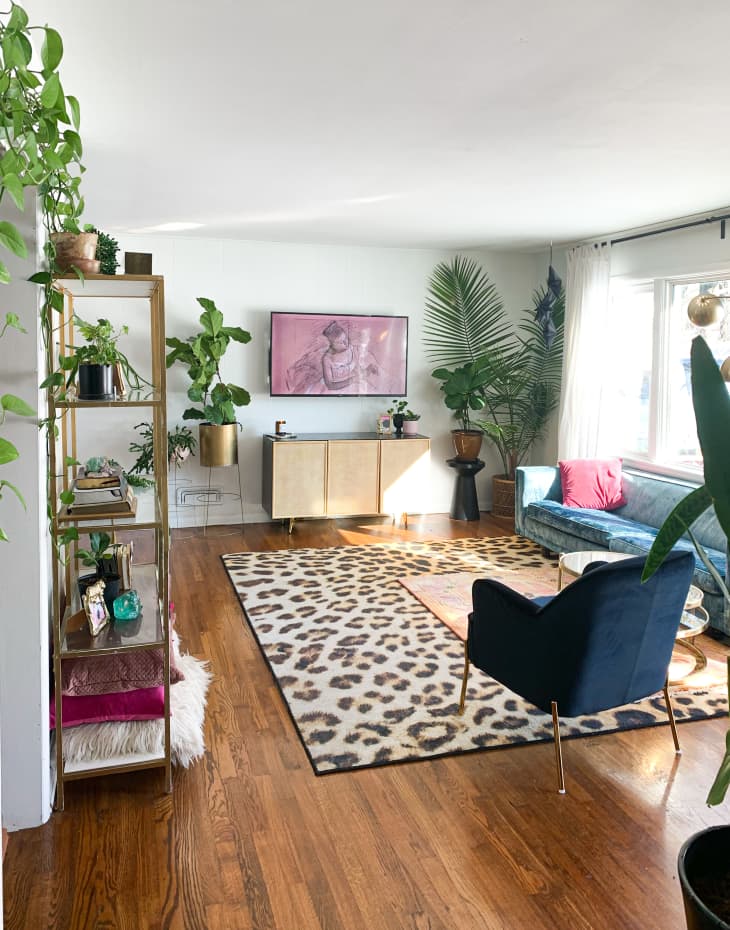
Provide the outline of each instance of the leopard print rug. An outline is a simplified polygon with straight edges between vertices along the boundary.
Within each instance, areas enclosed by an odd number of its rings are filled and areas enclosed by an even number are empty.
[[[517,568],[526,572],[545,569],[547,563],[534,543],[516,536],[493,539],[390,543],[363,546],[228,554],[222,557],[247,618],[282,693],[314,769],[317,774],[553,739],[551,718],[480,671],[471,669],[465,715],[456,716],[463,666],[463,643],[398,581],[400,576],[461,571],[491,573]],[[582,736],[667,723],[663,699],[658,696],[622,708],[561,722],[563,736]],[[673,698],[677,720],[702,719],[727,713],[726,693],[719,687],[695,695],[684,690]]]

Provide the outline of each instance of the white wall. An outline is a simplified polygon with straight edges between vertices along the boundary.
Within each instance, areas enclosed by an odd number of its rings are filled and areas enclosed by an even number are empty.
[[[0,476],[20,487],[28,504],[25,512],[12,494],[5,493],[0,504],[0,522],[10,538],[10,543],[0,543],[0,721],[2,732],[2,820],[9,829],[38,825],[48,819],[51,808],[49,762],[48,702],[49,698],[49,631],[48,556],[46,513],[46,444],[34,418],[8,417],[1,433],[18,447],[20,459],[1,468]],[[3,200],[2,217],[18,225],[28,246],[30,257],[25,261],[2,255],[11,272],[13,282],[1,289],[0,318],[9,310],[18,313],[29,334],[25,335],[9,330],[0,343],[0,392],[15,393],[41,412],[44,398],[39,394],[39,288],[24,280],[37,269],[37,221],[34,198],[28,195],[25,214],[19,214]]]
[[[194,298],[204,296],[214,299],[229,325],[241,325],[254,336],[249,346],[232,345],[224,362],[224,377],[249,389],[253,402],[238,412],[244,429],[239,445],[247,522],[267,519],[261,505],[261,436],[274,430],[275,419],[284,419],[292,432],[373,431],[376,416],[389,406],[389,398],[270,398],[267,379],[269,316],[271,310],[392,314],[409,316],[409,360],[408,397],[411,408],[422,414],[419,429],[433,439],[430,490],[423,509],[427,512],[449,511],[454,477],[444,460],[453,456],[449,433],[453,425],[431,372],[434,366],[425,359],[422,343],[423,309],[427,282],[436,264],[452,254],[437,251],[292,244],[189,238],[131,236],[120,239],[122,272],[124,250],[153,252],[153,273],[165,275],[167,333],[182,338],[196,332],[200,309]],[[488,272],[509,309],[515,311],[530,305],[532,290],[546,274],[534,255],[472,252]],[[182,365],[168,371],[168,417],[170,425],[181,423],[189,381]],[[490,476],[500,470],[495,456],[484,446],[488,464],[480,477],[479,492],[481,509],[488,509],[491,499]],[[209,522],[230,522],[240,520],[239,502],[231,496],[223,507],[211,508]],[[209,472],[198,467],[196,461],[179,472],[178,482],[206,486]],[[235,469],[215,469],[212,481],[232,493],[236,490]],[[172,514],[173,525],[203,522],[202,507]],[[111,451],[125,464],[133,462],[120,435],[120,445]],[[80,447],[80,455],[99,451],[91,434]],[[93,318],[93,307],[78,303],[78,312]],[[99,315],[110,313],[109,302],[99,307]],[[119,344],[133,347],[136,336]]]

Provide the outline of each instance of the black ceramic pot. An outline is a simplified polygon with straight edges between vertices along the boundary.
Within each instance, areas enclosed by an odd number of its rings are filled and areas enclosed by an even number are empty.
[[[403,414],[397,414],[397,413],[392,416],[393,425],[395,429],[395,436],[401,436],[403,431],[403,427],[404,419]]]
[[[724,870],[726,874],[730,860],[730,825],[721,825],[706,829],[689,838],[681,848],[678,859],[678,870],[683,897],[688,930],[730,930],[730,924],[716,916],[701,899],[695,889],[697,879],[701,877],[707,882],[707,877]]]
[[[78,370],[79,392],[78,397],[82,400],[105,400],[114,398],[113,385],[113,369],[112,365],[80,364]]]

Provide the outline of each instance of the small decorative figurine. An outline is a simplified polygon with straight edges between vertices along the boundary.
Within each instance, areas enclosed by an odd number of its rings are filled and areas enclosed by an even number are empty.
[[[98,581],[88,587],[82,599],[85,612],[88,620],[90,631],[92,636],[96,636],[109,623],[110,617],[104,599],[105,582],[100,578]]]

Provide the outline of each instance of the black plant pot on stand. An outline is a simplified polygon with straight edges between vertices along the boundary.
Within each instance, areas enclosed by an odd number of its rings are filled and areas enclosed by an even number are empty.
[[[402,436],[403,432],[403,428],[404,418],[403,414],[395,413],[392,418],[393,424],[395,430],[395,435],[398,437]]]
[[[112,365],[88,364],[80,364],[78,370],[79,392],[78,396],[80,400],[105,400],[114,398],[113,379],[113,369]]]

